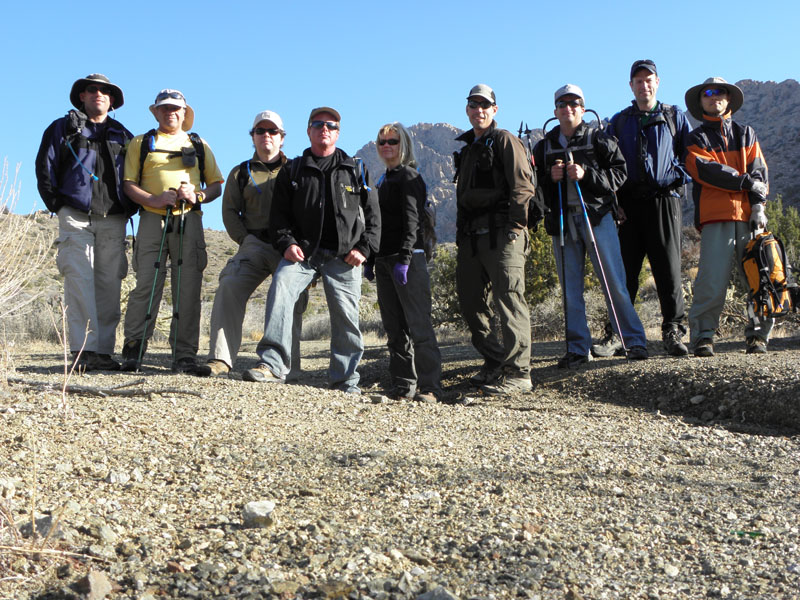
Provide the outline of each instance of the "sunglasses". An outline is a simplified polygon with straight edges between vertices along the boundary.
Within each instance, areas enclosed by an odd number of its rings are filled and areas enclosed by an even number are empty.
[[[156,103],[164,100],[169,98],[172,99],[176,99],[185,100],[184,96],[179,92],[174,91],[170,92],[163,92],[158,94],[156,98]]]
[[[316,129],[322,129],[323,127],[327,127],[327,129],[331,131],[339,129],[339,123],[332,121],[314,120],[309,123],[309,127]]]
[[[489,109],[490,107],[494,106],[494,103],[487,100],[482,101],[468,101],[467,106],[471,109],[476,109],[480,107],[485,110]]]
[[[702,92],[703,96],[710,97],[726,95],[728,93],[726,89],[707,89]]]
[[[391,146],[395,146],[399,144],[401,140],[397,139],[383,139],[378,141],[378,145],[383,146],[387,144]]]
[[[581,106],[583,106],[583,101],[577,99],[566,101],[560,100],[555,103],[556,108],[562,109],[568,106],[574,108]]]
[[[255,127],[251,133],[258,135],[262,135],[267,134],[273,136],[277,135],[283,132],[277,128],[269,128]]]
[[[84,91],[92,94],[96,93],[100,93],[107,96],[111,95],[111,89],[107,86],[91,85],[87,85]]]

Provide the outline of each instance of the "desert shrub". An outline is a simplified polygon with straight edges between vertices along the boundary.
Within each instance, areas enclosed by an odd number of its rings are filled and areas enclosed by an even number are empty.
[[[4,159],[0,182],[0,319],[20,314],[42,293],[32,290],[30,283],[39,275],[41,266],[47,258],[52,241],[52,236],[46,234],[44,229],[37,227],[35,214],[23,216],[11,214],[18,198],[19,192],[18,176],[20,165],[17,164],[13,182],[9,181],[8,161]]]

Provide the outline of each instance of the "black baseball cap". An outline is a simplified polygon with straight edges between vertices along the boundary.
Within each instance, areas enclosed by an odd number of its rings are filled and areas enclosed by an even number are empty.
[[[658,75],[655,63],[649,59],[636,60],[631,67],[630,74],[630,79],[632,80],[636,72],[641,69],[646,69],[658,77]]]

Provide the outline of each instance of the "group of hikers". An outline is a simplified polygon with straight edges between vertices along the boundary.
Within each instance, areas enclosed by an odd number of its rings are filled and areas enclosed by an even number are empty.
[[[281,149],[286,135],[281,117],[270,109],[256,114],[249,133],[255,152],[224,179],[209,145],[191,130],[195,113],[180,90],[162,89],[149,107],[158,127],[135,137],[108,112],[124,105],[123,91],[102,74],[91,74],[74,82],[69,95],[73,110],[46,128],[35,164],[39,190],[48,209],[59,217],[57,264],[63,277],[69,343],[76,369],[138,371],[154,327],[170,260],[173,315],[170,332],[173,371],[200,376],[228,376],[237,361],[247,301],[258,286],[271,275],[257,365],[241,374],[246,381],[280,384],[301,379],[300,337],[310,284],[322,281],[331,323],[329,387],[347,393],[360,394],[358,366],[364,350],[358,318],[362,276],[375,281],[389,353],[392,398],[434,402],[442,397],[440,352],[431,318],[431,286],[428,271],[432,232],[431,207],[408,130],[397,121],[380,127],[374,140],[385,171],[374,185],[362,161],[337,148],[342,116],[331,106],[314,107],[307,120],[308,149],[289,161]],[[532,149],[496,124],[497,98],[491,87],[479,83],[467,93],[466,112],[471,128],[456,139],[465,144],[455,157],[457,206],[457,293],[462,314],[483,364],[468,382],[490,396],[524,393],[532,389],[530,312],[525,299],[525,263],[530,250],[529,229],[540,216],[551,239],[562,292],[567,351],[556,366],[573,370],[593,357],[619,355],[632,360],[648,359],[646,334],[634,307],[643,260],[648,257],[661,306],[663,349],[671,356],[685,356],[686,313],[681,282],[681,200],[685,185],[692,179],[696,225],[701,231],[701,254],[688,323],[694,356],[711,357],[734,256],[740,261],[752,229],[766,226],[767,168],[753,129],[730,119],[743,103],[742,89],[716,76],[690,88],[684,97],[688,112],[701,123],[692,132],[682,110],[656,100],[660,77],[652,60],[636,60],[629,71],[633,104],[612,117],[606,128],[584,122],[585,95],[579,86],[567,83],[554,93],[554,126]],[[207,261],[201,216],[204,206],[221,195],[224,227],[240,248],[221,271],[211,315],[209,359],[198,363],[202,274]],[[583,287],[587,253],[602,284],[609,316],[604,338],[593,344],[586,318]],[[121,363],[114,359],[116,328],[121,318],[120,289],[128,268],[125,250],[126,220],[137,211],[140,217],[132,257],[136,280],[125,315]],[[773,320],[751,318],[745,330],[747,353],[765,353]]]

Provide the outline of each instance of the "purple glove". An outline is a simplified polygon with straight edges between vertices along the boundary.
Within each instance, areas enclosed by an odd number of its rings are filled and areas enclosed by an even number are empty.
[[[374,272],[374,267],[372,263],[366,263],[365,261],[364,266],[364,271],[363,269],[364,276],[369,282],[374,281],[375,277]]]
[[[393,275],[395,280],[401,285],[407,285],[407,276],[409,268],[409,265],[406,264],[396,263],[393,268]]]

